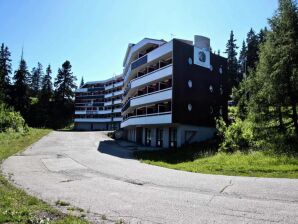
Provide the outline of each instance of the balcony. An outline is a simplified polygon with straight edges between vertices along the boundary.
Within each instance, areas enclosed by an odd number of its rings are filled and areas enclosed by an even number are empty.
[[[88,88],[80,88],[75,90],[76,93],[87,92],[88,90]]]
[[[114,92],[106,94],[105,93],[104,98],[109,98],[113,96],[114,96]]]
[[[131,63],[129,68],[127,72],[124,75],[124,83],[126,83],[128,81],[132,71],[140,66],[151,62],[163,56],[172,52],[173,44],[172,46],[172,41],[171,41],[155,49],[142,57],[138,59],[137,59]]]
[[[112,113],[112,110],[83,110],[79,111],[75,111],[75,114],[108,114]]]
[[[152,72],[136,78],[131,81],[130,83],[130,87],[131,89],[145,85],[151,83],[149,82],[157,81],[172,75],[173,69],[173,68],[172,64],[170,64],[165,67],[159,68],[159,69]]]
[[[114,113],[119,113],[117,112],[121,113],[121,108],[118,108],[113,110]]]
[[[120,122],[122,121],[122,117],[115,117],[114,116],[113,121]]]
[[[119,87],[123,86],[123,81],[121,81],[116,83],[115,82],[114,87]]]
[[[111,122],[111,118],[76,118],[75,117],[74,122]]]
[[[121,128],[128,127],[126,126],[144,125],[163,124],[168,124],[172,123],[172,113],[170,112],[166,112],[162,113],[158,113],[152,114],[147,115],[135,116],[130,117],[121,123]]]
[[[114,96],[122,95],[124,91],[122,89],[114,92]]]
[[[114,100],[114,105],[119,104],[123,103],[122,102],[122,100],[120,99],[116,100]]]
[[[134,107],[147,104],[156,103],[172,99],[172,88],[167,88],[169,89],[166,89],[150,93],[144,95],[131,98],[130,103],[130,107]]]
[[[104,106],[108,106],[112,105],[112,101],[107,101],[109,102],[105,102],[104,105]]]

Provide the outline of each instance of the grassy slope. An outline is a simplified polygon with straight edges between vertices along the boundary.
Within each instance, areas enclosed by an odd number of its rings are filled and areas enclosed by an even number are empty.
[[[180,170],[202,173],[215,174],[244,176],[267,177],[294,178],[298,178],[298,157],[278,156],[269,153],[259,152],[242,153],[238,152],[233,154],[219,153],[214,155],[204,156],[198,153],[198,150],[190,149],[181,149],[179,150],[171,150],[173,151],[166,150],[146,152],[137,152],[135,156],[143,162],[154,165]]]
[[[75,223],[79,224],[87,222],[82,219],[69,215],[65,215],[58,211],[52,208],[48,205],[42,201],[34,197],[27,195],[24,191],[17,188],[12,185],[0,174],[0,223],[38,223],[46,217],[51,217],[51,219],[56,221],[50,223]],[[20,151],[24,149],[51,131],[47,129],[30,129],[30,133],[23,135],[15,133],[0,133],[0,162],[15,153]]]

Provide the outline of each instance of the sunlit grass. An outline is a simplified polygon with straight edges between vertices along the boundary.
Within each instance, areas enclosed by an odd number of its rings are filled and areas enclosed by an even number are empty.
[[[179,154],[179,152],[175,151],[174,152],[168,151],[168,155],[166,161],[162,155],[157,151],[155,152],[140,152],[137,156],[142,162],[150,164],[178,170],[183,170],[192,172],[213,174],[232,175],[246,176],[265,177],[297,178],[298,178],[298,158],[284,155],[276,155],[273,153],[267,153],[260,151],[244,153],[238,152],[231,154],[223,153],[221,152],[214,155],[198,156],[194,159],[195,155],[183,161],[176,161],[177,153]],[[175,158],[172,161],[171,158]]]

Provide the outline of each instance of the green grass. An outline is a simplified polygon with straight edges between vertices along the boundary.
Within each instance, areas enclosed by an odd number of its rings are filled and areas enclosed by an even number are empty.
[[[25,193],[24,191],[15,187],[6,180],[3,175],[0,174],[0,223],[36,223],[77,224],[88,223],[88,222],[78,217],[63,214],[49,205],[42,201]],[[24,149],[50,132],[52,130],[46,129],[34,129],[30,128],[30,130],[27,134],[13,133],[0,133],[0,162],[10,156]]]
[[[151,151],[144,151],[135,153],[135,156],[140,160],[145,163],[168,168],[193,172],[199,173],[214,174],[241,176],[267,177],[290,178],[298,178],[298,158],[284,155],[277,155],[273,153],[258,151],[245,153],[237,152],[232,154],[222,153],[223,152],[213,154],[209,153],[203,153],[199,150],[194,148],[184,148],[186,149]]]

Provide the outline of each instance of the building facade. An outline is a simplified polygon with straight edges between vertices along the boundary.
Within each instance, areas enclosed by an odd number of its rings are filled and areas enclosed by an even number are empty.
[[[210,52],[210,39],[200,36],[195,36],[194,42],[188,40],[174,39],[168,42],[162,40],[158,40],[146,38],[135,44],[129,44],[123,63],[124,68],[123,75],[124,82],[123,86],[124,92],[122,102],[122,119],[121,126],[124,130],[124,135],[127,140],[150,146],[169,148],[182,146],[183,144],[206,140],[214,136],[215,130],[215,118],[221,116],[227,119],[227,103],[228,99],[227,72],[226,73],[227,62],[225,58]]]
[[[75,91],[75,117],[74,121],[76,130],[115,130],[120,128],[120,123],[122,120],[121,114],[123,89],[123,80],[122,75],[121,75],[102,81],[88,82]]]

